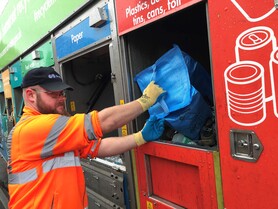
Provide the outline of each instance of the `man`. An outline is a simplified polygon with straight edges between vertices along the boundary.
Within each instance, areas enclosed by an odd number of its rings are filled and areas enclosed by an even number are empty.
[[[8,141],[9,153],[9,163],[8,167],[9,179],[9,190],[10,198],[9,207],[13,209],[35,208],[42,209],[46,208],[73,209],[81,209],[88,208],[88,204],[84,178],[79,157],[100,157],[111,156],[119,154],[141,145],[148,141],[152,141],[157,139],[161,136],[164,129],[162,120],[149,119],[142,130],[134,134],[120,137],[113,137],[102,139],[103,134],[109,132],[118,128],[129,122],[145,111],[156,102],[163,89],[151,82],[145,90],[142,97],[136,100],[126,104],[106,108],[99,112],[93,111],[87,114],[77,114],[73,116],[68,116],[65,107],[65,97],[64,90],[72,90],[71,87],[63,82],[59,74],[49,67],[42,67],[31,70],[24,76],[22,84],[23,92],[23,97],[25,104],[22,117],[10,133]]]

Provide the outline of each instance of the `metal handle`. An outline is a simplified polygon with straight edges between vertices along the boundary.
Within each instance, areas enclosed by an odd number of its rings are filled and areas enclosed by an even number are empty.
[[[236,159],[252,162],[256,162],[260,156],[263,150],[263,146],[259,139],[254,131],[248,130],[237,130],[233,129],[231,130],[230,131],[230,135],[231,153],[232,157]]]

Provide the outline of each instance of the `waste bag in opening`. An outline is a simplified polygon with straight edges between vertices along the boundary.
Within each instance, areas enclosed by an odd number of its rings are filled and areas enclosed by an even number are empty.
[[[174,44],[174,47],[157,60],[153,65],[147,68],[135,76],[135,80],[138,84],[142,92],[152,80],[166,91],[165,95],[159,98],[157,103],[148,109],[150,115],[155,115],[159,118],[163,118],[171,112],[175,111],[186,106],[191,103],[191,99],[190,90],[191,86],[189,78],[188,71],[186,64],[185,64],[182,52],[178,46]]]
[[[192,87],[193,86],[200,92],[206,102],[211,106],[213,106],[213,97],[212,86],[211,77],[207,70],[198,62],[196,61],[190,56],[187,53],[183,52],[182,51],[184,59],[186,65],[188,69],[189,76]]]
[[[212,117],[212,114],[211,109],[203,98],[201,94],[193,87],[192,88],[192,100],[190,104],[185,107],[171,113],[169,115],[165,116],[165,120],[169,125],[172,128],[185,136],[190,139],[194,141],[196,141],[200,139],[200,132],[203,127],[208,119],[208,118]]]
[[[135,76],[135,80],[138,84],[141,91],[143,91],[152,80],[166,91],[166,94],[158,99],[157,103],[148,110],[150,115],[155,115],[159,118],[164,118],[171,127],[192,140],[199,140],[200,131],[204,125],[208,118],[212,116],[211,108],[208,103],[212,102],[212,93],[210,79],[208,74],[202,66],[187,54],[181,51],[177,45],[173,45],[175,46],[162,56],[151,66],[147,68]],[[208,80],[208,84],[201,83]],[[206,101],[202,98],[204,93]],[[192,85],[194,82],[195,86]]]

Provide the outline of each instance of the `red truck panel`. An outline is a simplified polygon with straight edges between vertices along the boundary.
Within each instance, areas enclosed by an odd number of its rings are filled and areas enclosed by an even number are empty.
[[[266,0],[259,1],[253,0],[217,0],[208,2],[213,74],[216,104],[216,111],[218,127],[218,135],[223,186],[224,206],[228,209],[246,209],[277,208],[278,202],[278,184],[277,180],[278,174],[278,170],[275,165],[278,160],[277,150],[277,129],[276,125],[278,121],[276,98],[277,96],[277,44],[276,37],[278,33],[277,20],[278,22],[278,12],[274,7],[274,2]],[[237,146],[238,141],[234,144],[230,142],[231,138],[230,134],[231,130],[239,130],[243,135],[237,135],[243,139],[243,143],[246,138],[251,142],[256,137],[253,135],[244,135],[245,131],[254,132],[262,145],[255,144],[245,148],[251,150],[250,154],[252,159],[253,146],[259,146],[262,152],[261,155],[251,162],[245,159],[249,157],[239,153],[239,158],[231,156],[231,149],[244,149],[244,143]]]

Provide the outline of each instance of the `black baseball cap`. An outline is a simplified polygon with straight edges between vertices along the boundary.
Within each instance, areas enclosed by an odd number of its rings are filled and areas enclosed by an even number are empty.
[[[62,81],[62,79],[60,75],[51,67],[41,67],[37,68],[34,68],[27,72],[23,79],[21,86],[22,88],[26,88],[32,86],[38,85],[49,91],[54,91],[69,90],[73,90],[73,88]]]

